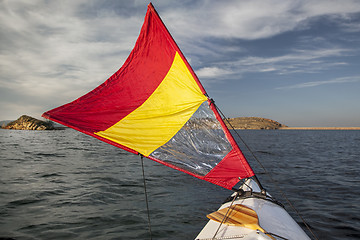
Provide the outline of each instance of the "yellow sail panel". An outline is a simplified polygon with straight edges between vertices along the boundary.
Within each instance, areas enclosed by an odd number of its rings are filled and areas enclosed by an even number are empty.
[[[180,56],[177,51],[176,53],[173,62],[167,74],[164,79],[158,87],[153,93],[140,107],[136,109],[124,118],[106,130],[95,133],[97,135],[130,148],[146,156],[148,156],[155,150],[170,140],[183,126],[207,98],[201,91],[198,85]]]

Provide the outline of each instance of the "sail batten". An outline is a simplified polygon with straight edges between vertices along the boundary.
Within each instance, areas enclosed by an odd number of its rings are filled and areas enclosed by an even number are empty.
[[[220,116],[212,101],[208,98],[205,90],[191,67],[167,29],[151,3],[150,3],[136,44],[123,66],[106,81],[92,91],[72,102],[46,112],[43,116],[125,150],[136,154],[140,153],[148,158],[201,179],[221,186],[230,189],[241,179],[255,175]]]

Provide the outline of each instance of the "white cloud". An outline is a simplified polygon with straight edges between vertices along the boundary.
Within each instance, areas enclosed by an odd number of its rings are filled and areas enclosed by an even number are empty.
[[[199,37],[210,36],[223,38],[224,37],[232,37],[244,39],[254,39],[265,38],[306,26],[311,19],[321,16],[330,15],[335,15],[341,18],[346,18],[350,14],[360,12],[360,2],[351,0],[337,1],[318,0],[298,1],[287,1],[277,0],[265,1],[261,0],[245,1],[232,1],[200,1],[197,7],[169,9],[164,12],[164,17],[172,28],[180,32],[184,36]]]
[[[277,69],[273,67],[269,67],[261,69],[258,71],[263,72],[270,72],[278,70]]]
[[[30,96],[50,101],[55,95],[67,102],[92,89],[112,75],[123,63],[134,45],[142,24],[146,10],[147,1],[120,3],[114,8],[106,1],[69,0],[55,1],[36,0],[30,1],[12,0],[10,1],[1,1],[0,14],[0,88],[18,95],[23,95],[28,100]],[[325,48],[314,50],[295,50],[291,53],[276,57],[257,57],[251,56],[243,58],[239,55],[245,50],[236,45],[222,46],[220,39],[225,38],[256,39],[269,37],[305,26],[312,18],[328,14],[337,15],[336,21],[340,22],[352,13],[360,11],[360,2],[347,0],[330,2],[317,0],[309,1],[256,0],[252,1],[237,1],[200,1],[184,4],[180,2],[154,1],[155,6],[177,41],[191,51],[190,60],[201,67],[196,73],[203,78],[217,78],[227,75],[238,75],[244,72],[272,72],[284,74],[299,71],[316,71],[315,66],[327,67],[347,63],[339,61],[330,63],[322,60],[327,56],[340,56],[350,52],[346,48]],[[234,61],[222,61],[221,57],[225,53],[236,57]],[[217,59],[205,65],[204,57]],[[214,37],[218,38],[218,42],[208,41]],[[345,26],[355,26],[350,21]],[[1,98],[1,102],[6,103],[8,99]]]
[[[205,67],[196,71],[198,77],[201,78],[208,78],[225,77],[223,76],[229,74],[234,73],[228,70],[222,69],[221,69],[217,67]]]
[[[316,87],[321,85],[334,84],[339,84],[355,82],[360,82],[360,76],[350,76],[348,77],[344,77],[333,79],[322,81],[317,81],[305,82],[289,86],[279,87],[275,89],[281,90],[290,89],[306,88],[311,87]]]
[[[114,14],[109,10],[107,14],[101,11],[101,16],[94,16],[90,18],[82,17],[78,13],[81,8],[89,5],[89,1],[46,1],[38,0],[29,2],[25,1],[2,1],[0,11],[0,87],[3,91],[10,92],[19,99],[23,99],[23,102],[16,101],[0,96],[2,104],[1,113],[10,115],[13,119],[15,111],[20,115],[31,110],[38,116],[41,107],[33,107],[43,100],[44,104],[55,100],[59,104],[68,102],[91,90],[112,75],[124,62],[135,42],[142,23],[143,16],[127,17]]]
[[[291,52],[279,56],[269,57],[258,57],[254,56],[242,57],[238,57],[238,60],[234,59],[234,61],[214,63],[214,67],[205,67],[196,72],[201,72],[197,75],[207,78],[217,77],[217,75],[231,74],[237,78],[245,73],[271,72],[274,74],[282,74],[280,75],[299,73],[313,73],[336,67],[347,65],[347,63],[336,59],[338,57],[350,56],[354,53],[352,49],[330,47],[332,48],[312,49],[296,49]]]
[[[30,102],[24,102],[20,104],[18,103],[14,103],[10,102],[8,103],[2,102],[0,102],[0,119],[3,120],[15,120],[21,116],[22,115],[27,115],[32,116],[36,118],[40,118],[41,117],[41,113],[45,110],[43,106],[39,106],[38,104],[28,103]]]
[[[325,15],[330,14],[343,15],[345,14],[358,12],[360,9],[360,5],[359,1],[355,0],[347,0],[343,1],[333,0],[313,0],[309,1],[302,1],[301,6],[301,11],[312,17],[315,16]]]
[[[327,49],[323,48],[324,49],[297,49],[293,50],[293,52],[279,56],[273,57],[248,57],[240,60],[236,63],[244,66],[249,65],[253,66],[256,65],[272,64],[283,63],[292,63],[290,62],[297,63],[302,62],[315,61],[324,58],[333,57],[337,57],[347,55],[352,51],[351,49],[341,48],[331,48]]]
[[[7,45],[1,46],[0,57],[1,85],[15,91],[21,91],[25,94],[49,96],[62,90],[71,89],[75,87],[82,87],[81,84],[97,84],[103,81],[119,68],[126,58],[136,40],[136,35],[140,28],[142,21],[132,18],[124,18],[114,15],[99,18],[87,19],[82,19],[76,16],[76,12],[81,5],[81,1],[55,2],[47,3],[40,1],[34,4],[30,4],[8,1],[0,14],[2,31]],[[123,27],[119,28],[119,22]]]

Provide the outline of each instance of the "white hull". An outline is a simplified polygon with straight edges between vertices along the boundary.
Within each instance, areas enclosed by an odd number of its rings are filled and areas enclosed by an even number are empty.
[[[259,220],[259,225],[264,229],[266,233],[272,233],[270,234],[266,234],[260,231],[238,226],[232,226],[212,220],[208,222],[196,238],[197,240],[214,239],[241,239],[245,240],[266,239],[282,239],[301,240],[310,239],[302,229],[285,210],[284,208],[271,201],[264,199],[252,197],[246,198],[238,198],[232,204],[232,201],[223,204],[218,210],[231,206],[229,205],[240,204],[253,209],[256,213]],[[249,179],[245,183],[252,188],[253,192],[260,192],[258,185],[253,180]],[[241,187],[244,191],[248,191],[251,189],[244,185]]]

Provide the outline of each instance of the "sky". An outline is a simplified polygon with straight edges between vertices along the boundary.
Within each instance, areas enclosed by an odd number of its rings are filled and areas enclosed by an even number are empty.
[[[179,1],[153,0],[153,4],[167,27],[207,91],[226,117],[260,117],[269,118],[291,127],[360,127],[360,0],[288,0],[236,0],[232,1],[190,0]],[[64,0],[60,1],[36,0],[0,0],[0,120],[14,120],[24,114],[40,119],[43,112],[72,101],[98,86],[121,67],[134,46],[142,25],[149,1],[89,0]]]

